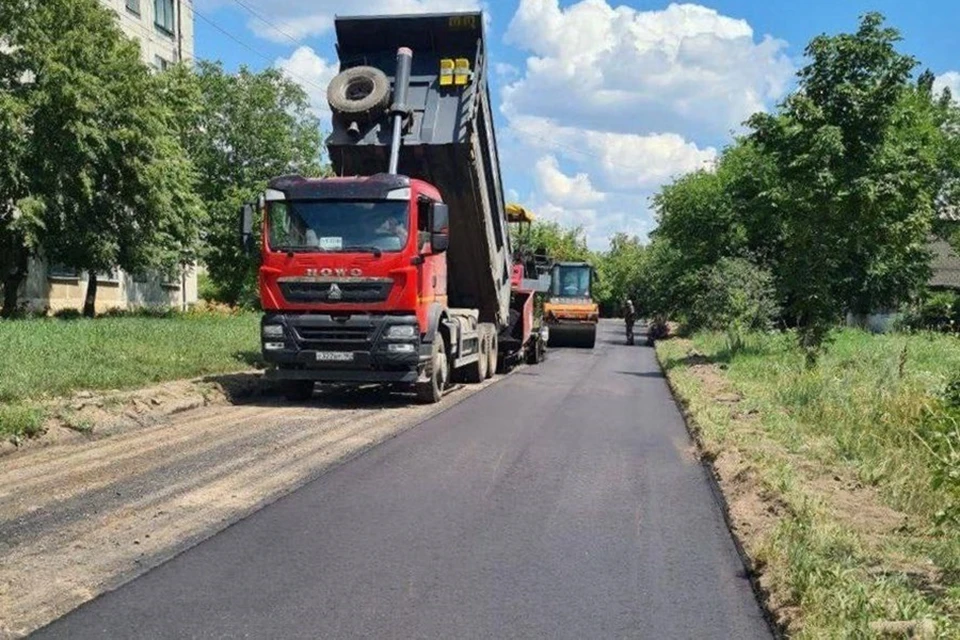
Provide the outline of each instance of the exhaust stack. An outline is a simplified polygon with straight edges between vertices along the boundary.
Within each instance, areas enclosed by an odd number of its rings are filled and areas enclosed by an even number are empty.
[[[402,136],[403,121],[409,111],[407,103],[412,63],[413,51],[407,47],[400,47],[397,52],[397,67],[394,90],[394,101],[391,107],[391,113],[393,117],[393,128],[388,173],[393,175],[397,174]]]

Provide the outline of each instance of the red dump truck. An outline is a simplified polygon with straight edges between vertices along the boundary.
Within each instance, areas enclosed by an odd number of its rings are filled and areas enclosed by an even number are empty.
[[[267,375],[282,382],[291,400],[310,397],[315,383],[384,384],[412,388],[423,402],[438,402],[451,380],[478,382],[523,359],[539,362],[546,337],[535,325],[533,296],[546,288],[542,279],[526,278],[522,264],[513,264],[486,73],[487,61],[481,12],[456,14],[338,18],[335,22],[340,71],[328,88],[333,130],[326,143],[335,177],[280,176],[271,181],[256,205],[244,206],[241,231],[248,248],[260,244],[259,288],[264,314],[261,325],[263,357],[273,366]],[[259,235],[253,231],[258,208],[262,222]]]

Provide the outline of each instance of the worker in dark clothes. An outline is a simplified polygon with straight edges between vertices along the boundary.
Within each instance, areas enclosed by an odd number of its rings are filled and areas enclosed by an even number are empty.
[[[627,342],[628,345],[634,345],[634,326],[636,319],[636,312],[632,300],[628,299],[624,305],[623,314],[626,326]]]

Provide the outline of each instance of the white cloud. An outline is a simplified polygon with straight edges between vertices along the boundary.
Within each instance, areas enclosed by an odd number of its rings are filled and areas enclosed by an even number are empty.
[[[954,71],[949,71],[936,77],[934,84],[934,91],[935,95],[939,95],[945,88],[949,88],[954,100],[960,100],[960,72]]]
[[[711,165],[716,158],[717,150],[711,147],[701,148],[674,133],[644,135],[598,131],[570,126],[563,126],[545,118],[530,116],[508,116],[511,133],[515,133],[526,147],[542,151],[553,151],[592,170],[590,175],[582,174],[582,180],[589,184],[592,177],[599,181],[603,189],[612,191],[635,192],[653,189],[679,175]]]
[[[598,250],[607,249],[611,237],[619,232],[643,238],[653,229],[653,220],[645,199],[611,194],[606,200],[602,209],[595,207],[574,207],[544,199],[540,201],[534,197],[530,201],[530,208],[539,219],[557,222],[566,227],[582,227],[586,236],[588,245],[591,249]]]
[[[298,42],[307,37],[322,35],[332,30],[335,16],[343,15],[407,14],[475,10],[480,8],[479,0],[363,0],[362,4],[354,0],[312,0],[308,2],[301,0],[244,0],[243,4],[253,10],[259,17],[245,13],[249,16],[248,27],[259,37],[286,44],[293,40]],[[225,4],[224,0],[196,0],[201,9]]]
[[[579,173],[572,177],[568,176],[561,171],[556,157],[549,155],[540,158],[535,165],[534,172],[537,186],[541,193],[548,195],[553,202],[563,202],[572,207],[580,207],[592,205],[603,201],[605,196],[594,189],[589,177],[586,173]]]
[[[687,133],[722,135],[784,93],[795,69],[783,51],[786,43],[767,37],[757,41],[748,22],[724,16],[714,10],[694,4],[672,4],[662,11],[640,11],[626,6],[612,7],[604,0],[584,0],[561,10],[557,0],[522,0],[506,34],[508,42],[533,54],[526,62],[525,74],[504,92],[505,107],[516,112],[576,122],[591,129],[641,133],[682,130]]]
[[[498,77],[510,79],[515,78],[521,74],[518,68],[511,64],[500,62],[496,62],[494,65],[494,70]]]
[[[283,71],[294,81],[301,85],[308,96],[314,111],[325,123],[329,120],[330,112],[326,97],[326,88],[330,81],[337,73],[339,68],[337,62],[329,62],[317,55],[315,51],[309,46],[300,46],[287,58],[278,58],[275,62],[275,66]]]
[[[749,23],[696,4],[670,4],[666,9],[645,11],[609,4],[610,0],[583,0],[562,8],[557,0],[521,0],[507,32],[506,41],[530,54],[516,78],[500,74],[508,83],[502,92],[501,111],[509,123],[502,137],[507,176],[529,175],[532,185],[527,201],[544,218],[585,228],[591,247],[601,248],[617,231],[645,237],[655,225],[650,199],[661,185],[687,172],[712,167],[719,153],[708,142],[719,142],[752,113],[766,109],[786,92],[794,71],[783,42],[769,37],[757,37]],[[531,166],[530,157],[541,158]]]
[[[544,155],[534,165],[534,191],[524,200],[539,218],[558,222],[567,227],[583,227],[590,248],[599,250],[605,248],[613,235],[620,232],[645,238],[654,225],[654,220],[649,207],[652,190],[637,190],[629,192],[605,192],[597,190],[585,172],[579,172],[573,175],[563,171],[560,161],[554,155]],[[518,195],[515,191],[510,195],[515,199]],[[528,148],[527,155],[533,151]]]

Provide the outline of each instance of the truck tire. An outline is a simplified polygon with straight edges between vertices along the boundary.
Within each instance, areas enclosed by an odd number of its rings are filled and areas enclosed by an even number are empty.
[[[427,404],[433,404],[439,402],[449,379],[449,365],[443,337],[439,332],[434,338],[432,352],[431,361],[428,365],[428,380],[416,383],[415,388],[417,397],[420,402]]]
[[[539,337],[531,338],[531,343],[528,345],[526,353],[526,364],[531,365],[538,365],[542,360],[543,351],[542,348],[542,342]]]
[[[311,380],[288,380],[283,383],[283,395],[288,401],[295,402],[300,402],[308,400],[313,396],[315,383]]]
[[[482,325],[479,330],[479,357],[477,361],[465,367],[465,378],[466,382],[474,384],[482,382],[488,377],[489,350],[490,346],[489,336]]]
[[[510,309],[508,315],[507,324],[503,335],[518,339],[522,337],[522,328],[520,328],[521,316],[521,312],[516,309]]]
[[[488,360],[486,376],[487,379],[492,378],[496,372],[498,366],[499,352],[499,347],[498,336],[495,329],[491,328],[489,333],[488,354]]]
[[[390,98],[390,81],[382,71],[374,67],[366,66],[358,66],[347,69],[335,76],[328,86],[327,94],[328,104],[333,112],[353,119],[359,122],[367,122],[380,116],[388,106]]]

